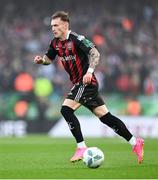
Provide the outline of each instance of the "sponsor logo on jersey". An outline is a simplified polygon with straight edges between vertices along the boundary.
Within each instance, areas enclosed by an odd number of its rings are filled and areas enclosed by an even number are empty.
[[[64,56],[60,57],[60,60],[63,61],[76,61],[76,55],[70,55],[68,56]]]
[[[80,35],[76,38],[81,41],[86,38],[82,35]]]
[[[82,41],[85,46],[88,47],[89,47],[93,48],[94,46],[94,45],[90,40],[86,39],[85,39]]]

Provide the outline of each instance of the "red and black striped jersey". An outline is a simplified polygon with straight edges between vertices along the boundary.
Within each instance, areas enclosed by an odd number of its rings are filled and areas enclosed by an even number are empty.
[[[85,37],[74,32],[69,31],[68,35],[66,40],[62,41],[61,42],[58,38],[54,38],[51,42],[48,50],[46,54],[45,55],[50,59],[53,61],[57,54],[59,61],[60,59],[65,69],[69,75],[72,82],[74,84],[79,82],[82,81],[83,77],[86,73],[88,68],[89,68],[89,58],[88,60],[89,51],[94,47],[95,47],[93,43],[89,40],[85,38]],[[92,83],[96,83],[96,79],[94,75],[93,73]]]

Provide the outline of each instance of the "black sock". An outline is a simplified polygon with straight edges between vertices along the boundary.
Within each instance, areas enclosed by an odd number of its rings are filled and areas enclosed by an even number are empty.
[[[77,143],[82,142],[83,140],[83,136],[81,130],[80,124],[77,118],[74,113],[74,110],[71,108],[67,106],[62,106],[61,111],[61,113],[65,119],[68,124],[69,128],[71,132],[75,138]]]
[[[133,135],[131,134],[123,122],[118,118],[114,116],[109,112],[108,113],[100,118],[101,122],[102,122],[113,129],[116,133],[124,138],[128,141],[130,140]]]

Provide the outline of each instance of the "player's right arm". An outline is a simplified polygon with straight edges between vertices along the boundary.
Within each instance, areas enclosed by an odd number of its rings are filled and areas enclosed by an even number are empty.
[[[40,55],[35,56],[34,61],[35,65],[36,64],[48,65],[51,64],[53,60],[54,60],[57,54],[57,52],[54,47],[53,45],[53,41],[52,40],[49,46],[49,49],[48,50],[43,57],[39,56]]]
[[[45,55],[42,57],[38,55],[36,57],[35,55],[34,62],[36,64],[48,65],[52,63],[52,60],[51,59],[46,56],[48,55]]]

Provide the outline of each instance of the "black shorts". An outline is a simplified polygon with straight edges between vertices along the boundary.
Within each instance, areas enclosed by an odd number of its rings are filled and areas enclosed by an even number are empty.
[[[104,105],[104,101],[103,100],[100,96],[98,90],[98,84],[92,84],[92,83],[87,85],[83,85],[80,81],[80,83],[75,84],[72,88],[68,94],[66,98],[69,99],[73,100],[80,103],[81,104],[86,107],[90,110],[93,111],[93,109],[102,105]]]

